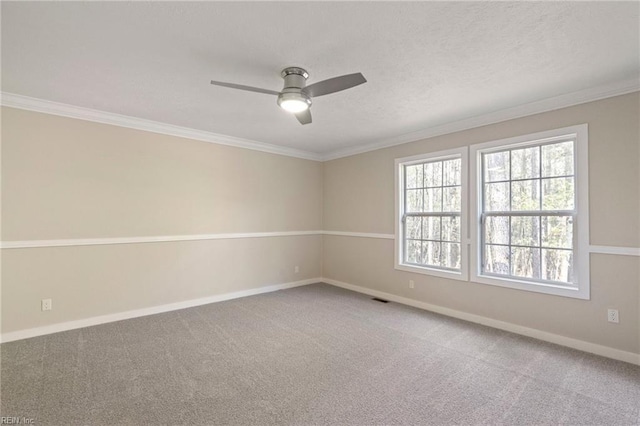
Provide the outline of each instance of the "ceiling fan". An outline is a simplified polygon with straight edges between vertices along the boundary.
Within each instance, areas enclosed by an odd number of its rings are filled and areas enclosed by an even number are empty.
[[[289,67],[282,70],[281,75],[284,80],[284,89],[280,92],[271,90],[236,84],[216,81],[211,81],[211,85],[215,85],[277,96],[277,102],[280,107],[286,111],[293,113],[301,124],[308,124],[312,122],[310,110],[313,98],[337,92],[351,88],[364,83],[367,81],[361,73],[357,73],[340,76],[325,80],[306,86],[306,81],[309,76],[306,70],[299,67]]]

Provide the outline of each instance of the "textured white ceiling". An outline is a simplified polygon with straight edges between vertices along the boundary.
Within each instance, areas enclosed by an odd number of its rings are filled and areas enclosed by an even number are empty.
[[[587,88],[639,77],[639,3],[586,2],[285,2],[281,3],[143,2],[2,2],[2,91],[320,153],[344,149]],[[312,109],[314,124],[303,126],[277,106],[275,97],[211,86],[210,79],[281,90],[280,69],[292,65],[305,67],[310,73],[309,83],[348,73],[362,72],[369,82],[350,90],[315,99]]]

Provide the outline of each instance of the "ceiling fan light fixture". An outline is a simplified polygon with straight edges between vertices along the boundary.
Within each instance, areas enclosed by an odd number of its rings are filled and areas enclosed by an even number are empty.
[[[287,112],[296,113],[304,111],[309,107],[307,103],[301,100],[291,99],[293,100],[285,100],[280,103],[280,107],[287,111]]]
[[[288,112],[293,113],[297,113],[302,112],[308,109],[311,105],[311,99],[303,93],[299,92],[291,92],[287,93],[281,93],[278,97],[278,105],[283,109]]]
[[[326,95],[342,91],[362,84],[367,81],[361,73],[356,73],[344,75],[317,82],[307,86],[306,81],[310,75],[305,70],[299,67],[289,67],[282,70],[281,75],[284,81],[284,88],[280,93],[273,90],[219,81],[211,80],[212,85],[225,87],[277,96],[277,104],[286,111],[294,115],[300,124],[304,125],[312,123],[312,118],[310,108],[312,104],[312,98]]]

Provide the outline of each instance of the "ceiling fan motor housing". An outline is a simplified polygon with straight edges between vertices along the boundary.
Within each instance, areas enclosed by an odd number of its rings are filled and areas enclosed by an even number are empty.
[[[306,81],[309,75],[304,69],[297,67],[289,67],[282,70],[281,75],[284,80],[284,89],[293,88],[303,89],[306,85]]]
[[[311,104],[311,98],[302,90],[306,84],[306,80],[309,76],[305,69],[297,67],[290,67],[285,69],[280,73],[284,80],[284,88],[277,98],[278,105],[282,106],[282,103],[286,101],[295,101],[307,103],[307,109]]]

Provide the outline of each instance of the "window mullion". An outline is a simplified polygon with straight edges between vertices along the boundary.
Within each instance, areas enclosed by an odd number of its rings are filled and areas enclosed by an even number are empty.
[[[487,216],[517,216],[521,217],[534,216],[575,216],[576,212],[573,210],[545,210],[539,211],[533,210],[535,211],[498,211],[482,212]]]
[[[451,217],[460,216],[460,212],[409,212],[411,213],[406,213],[405,216],[410,217],[441,217],[439,216]]]
[[[513,199],[512,186],[512,152],[513,151],[509,150],[509,177],[508,175],[509,183],[509,210],[511,211],[513,210],[512,203]]]
[[[538,199],[539,197],[539,210],[542,211],[542,196],[543,192],[542,171],[542,160],[543,162],[542,155],[541,146],[538,146],[538,154],[539,177],[538,175],[539,181],[539,189],[540,193]]]

